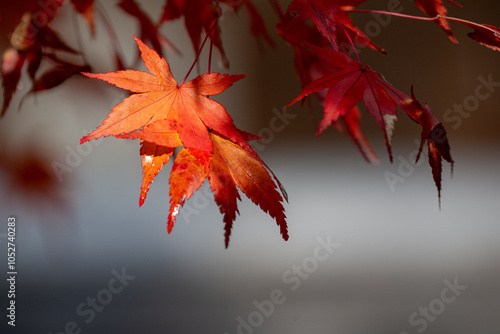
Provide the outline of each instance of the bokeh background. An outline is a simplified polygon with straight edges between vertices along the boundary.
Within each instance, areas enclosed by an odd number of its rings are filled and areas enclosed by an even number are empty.
[[[0,229],[2,305],[2,327],[13,333],[193,333],[197,332],[220,333],[497,333],[500,329],[498,313],[500,306],[500,229],[499,124],[500,86],[493,87],[491,94],[464,118],[447,111],[474,97],[483,77],[500,83],[500,54],[475,43],[466,36],[470,29],[451,24],[460,44],[452,44],[434,23],[394,18],[371,37],[389,52],[386,57],[364,49],[359,57],[396,87],[408,93],[412,84],[420,101],[427,102],[446,127],[456,165],[452,176],[445,162],[441,208],[427,160],[403,170],[400,161],[412,161],[420,133],[418,127],[401,112],[393,140],[394,165],[389,163],[380,131],[368,115],[363,116],[363,127],[382,161],[377,165],[366,165],[349,138],[331,128],[320,137],[313,136],[322,113],[313,101],[313,111],[295,105],[288,112],[296,116],[282,131],[273,133],[258,152],[286,186],[290,202],[285,205],[291,240],[284,242],[274,221],[246,198],[242,200],[228,250],[224,248],[222,218],[206,184],[185,205],[170,236],[166,232],[169,163],[155,180],[142,208],[137,207],[141,174],[138,142],[108,138],[91,143],[59,181],[53,168],[54,162],[65,164],[69,151],[78,152],[78,139],[101,123],[112,107],[125,97],[123,91],[90,79],[74,77],[56,89],[23,98],[31,86],[25,75],[6,115],[0,121],[0,142],[4,167],[0,172]],[[277,46],[257,45],[248,30],[248,15],[225,11],[221,24],[223,40],[231,65],[229,71],[215,66],[214,70],[249,76],[216,98],[228,109],[238,127],[257,134],[270,126],[274,108],[279,110],[301,92],[289,47],[275,34],[276,15],[267,1],[255,1]],[[90,37],[85,23],[66,4],[51,26],[75,49],[77,29],[94,72],[110,71],[109,43],[98,19],[95,38]],[[17,281],[16,286],[16,329],[6,326],[7,217],[16,216]],[[181,81],[195,56],[181,20],[167,25],[161,30],[184,54],[165,49],[175,77]],[[108,11],[129,65],[138,55],[131,35],[137,33],[138,25],[111,1],[100,4]],[[499,26],[500,3],[488,1],[462,1],[464,8],[449,7],[450,15]],[[17,9],[0,4],[2,51],[9,46],[7,37],[28,5],[21,0]],[[339,246],[323,261],[312,260],[319,240],[330,239]],[[265,314],[257,308],[278,288],[284,301]],[[161,1],[139,1],[143,9],[156,21],[162,9]],[[461,287],[453,302],[442,303],[443,290],[456,281]],[[371,14],[358,13],[351,15],[361,29],[378,22]],[[130,276],[120,291],[111,294],[109,285],[118,272]],[[423,15],[412,1],[400,1],[405,14]],[[404,181],[390,187],[385,175],[403,171]],[[361,7],[386,10],[388,1],[372,0]],[[300,275],[289,271],[304,264],[310,273]],[[90,320],[91,298],[101,305]],[[286,277],[300,283],[294,291]]]

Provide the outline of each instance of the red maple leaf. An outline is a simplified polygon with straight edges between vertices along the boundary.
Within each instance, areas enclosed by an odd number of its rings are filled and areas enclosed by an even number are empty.
[[[412,89],[412,97],[409,104],[405,106],[408,111],[408,115],[416,122],[422,126],[421,140],[419,150],[416,159],[416,163],[419,159],[423,148],[424,143],[427,143],[428,151],[429,164],[431,167],[435,183],[438,190],[438,197],[440,201],[442,161],[443,159],[450,163],[453,173],[453,166],[454,162],[450,153],[450,147],[444,127],[434,114],[432,112],[427,104],[423,106],[416,100]]]
[[[383,131],[389,155],[392,163],[391,139],[395,121],[397,117],[397,105],[410,117],[423,127],[422,136],[421,151],[423,142],[427,140],[429,151],[429,159],[439,196],[441,188],[441,157],[453,164],[449,150],[449,146],[445,131],[442,125],[433,114],[426,104],[423,108],[414,97],[410,97],[392,86],[381,76],[369,68],[335,50],[319,48],[311,45],[311,47],[321,58],[342,69],[336,70],[317,79],[304,89],[301,94],[285,107],[293,104],[309,95],[327,89],[324,105],[324,114],[317,131],[318,135],[339,118],[353,112],[357,112],[356,106],[362,99],[368,112]],[[357,134],[356,126],[350,130]],[[369,151],[365,153],[367,157],[374,152]]]
[[[295,65],[303,89],[317,79],[329,73],[342,69],[320,57],[303,43],[298,43],[293,45],[295,58],[294,59]],[[379,160],[362,131],[360,125],[360,114],[358,108],[354,108],[349,112],[339,117],[339,118],[345,126],[347,133],[354,142],[365,160],[372,163],[378,163]],[[321,90],[314,92],[320,103],[324,106],[326,101],[326,90]],[[337,120],[332,120],[333,125],[340,131],[344,128]],[[317,36],[317,40],[321,40],[321,36]],[[316,39],[313,38],[309,39],[304,39],[311,41]],[[310,37],[315,35],[311,32]]]
[[[480,24],[462,19],[449,17],[449,20],[457,22],[467,26],[475,30],[475,31],[468,34],[469,37],[479,43],[491,49],[496,51],[500,51],[500,28],[491,25],[485,24]]]
[[[301,36],[300,30],[305,28],[303,24],[308,20],[311,19],[318,32],[328,41],[333,49],[337,50],[338,48],[345,49],[347,45],[350,45],[350,41],[360,44],[381,52],[385,54],[385,51],[372,42],[370,38],[355,26],[352,22],[346,10],[361,2],[359,1],[310,0],[293,0],[288,7],[287,12],[283,15],[279,24],[279,29],[282,35],[286,35],[297,41],[315,43],[309,40],[305,40],[300,37],[293,38],[290,35],[298,32]]]
[[[281,20],[277,25],[278,32],[288,43],[294,50],[294,63],[303,89],[315,80],[325,75],[341,68],[336,64],[327,61],[320,57],[306,45],[310,44],[321,47],[327,47],[330,43],[318,30],[315,26],[308,25],[306,21],[308,15],[301,17],[299,16],[304,12],[301,8],[305,5],[297,1],[291,3],[285,15],[276,3],[276,7],[281,16]],[[341,123],[336,120],[332,121],[333,125],[341,132],[343,128],[341,122],[345,125],[347,133],[353,140],[365,160],[372,163],[377,163],[379,160],[362,131],[359,123],[360,117],[360,112],[356,108],[350,112],[340,116]],[[338,10],[349,9],[365,1],[349,1],[337,1],[331,5],[338,5]],[[337,38],[343,42],[338,51],[348,52],[350,47],[345,41],[346,38],[345,31],[337,34]],[[314,92],[320,103],[324,105],[326,98],[326,90]],[[353,35],[354,31],[346,29],[351,39],[355,39]]]
[[[341,53],[332,49],[325,49],[309,45],[322,59],[341,70],[336,70],[317,79],[305,88],[299,96],[286,106],[287,107],[309,95],[326,89],[324,116],[317,130],[317,135],[321,134],[325,129],[342,116],[347,115],[362,100],[370,114],[383,131],[391,162],[392,156],[390,145],[394,122],[397,117],[397,104],[410,99],[407,95],[395,89],[377,73],[371,70],[368,66],[364,66]]]
[[[231,10],[238,12],[243,6],[247,11],[250,18],[250,29],[255,39],[262,38],[272,46],[274,44],[265,27],[262,17],[255,6],[248,0],[223,0],[219,1],[207,0],[167,0],[159,24],[184,17],[184,22],[194,49],[196,53],[200,47],[201,35],[202,31],[209,35],[213,44],[220,52],[223,64],[227,67],[229,63],[226,57],[221,37],[221,32],[216,20],[222,15],[222,9],[218,6],[221,4],[228,6]]]
[[[132,70],[97,74],[85,73],[86,76],[102,80],[134,93],[112,109],[111,113],[96,130],[81,139],[80,143],[103,136],[114,136],[119,138],[140,139],[143,174],[139,205],[143,204],[150,186],[154,178],[173,155],[176,148],[184,146],[176,156],[170,175],[170,207],[166,231],[170,233],[182,206],[202,184],[207,177],[215,196],[215,200],[224,216],[225,228],[225,243],[228,247],[231,228],[238,211],[236,203],[240,198],[236,186],[264,211],[274,218],[279,226],[284,240],[288,237],[282,198],[277,188],[286,196],[282,185],[246,141],[259,138],[236,128],[223,106],[208,97],[219,94],[245,76],[239,75],[228,75],[216,73],[203,74],[188,82],[178,84],[171,74],[168,63],[139,39],[135,38],[146,66],[150,73]]]

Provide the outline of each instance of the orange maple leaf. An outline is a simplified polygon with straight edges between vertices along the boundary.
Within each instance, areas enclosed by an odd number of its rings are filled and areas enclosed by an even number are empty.
[[[152,143],[144,141],[141,141],[141,145],[140,154],[142,158],[143,176],[140,197],[139,202],[139,206],[142,206],[146,198],[147,193],[149,190],[150,185],[153,181],[154,177],[160,172],[163,166],[167,163],[174,152],[174,148],[162,146]]]
[[[176,219],[183,205],[204,182],[208,178],[215,200],[224,216],[225,230],[225,245],[228,246],[231,229],[237,213],[237,200],[241,200],[237,187],[258,206],[276,220],[283,238],[288,239],[286,219],[282,203],[283,199],[278,190],[287,198],[285,190],[274,174],[247,142],[259,137],[238,129],[223,106],[208,97],[219,94],[245,76],[214,73],[203,74],[186,83],[177,84],[170,71],[168,63],[140,40],[136,38],[144,63],[151,73],[129,70],[99,74],[84,73],[86,76],[99,79],[135,93],[113,108],[108,116],[96,130],[81,139],[81,143],[104,136],[113,136],[120,138],[141,140],[140,154],[142,159],[143,177],[139,201],[139,207],[143,204],[150,186],[156,176],[175,153],[176,148],[184,146],[176,156],[170,175],[170,206],[167,225],[167,233],[171,232]]]
[[[216,202],[224,216],[225,230],[225,245],[228,246],[232,226],[238,212],[237,200],[241,200],[237,187],[250,199],[265,212],[275,219],[279,227],[283,239],[288,240],[287,224],[282,203],[283,199],[265,165],[254,151],[250,151],[231,141],[212,132],[211,137],[213,142],[214,150],[208,165],[208,169],[186,149],[182,149],[176,157],[169,179],[171,203],[167,226],[168,233],[170,233],[182,206],[201,186],[207,176]],[[281,184],[276,180],[281,189]]]
[[[236,191],[236,184],[241,191],[265,212],[275,219],[280,229],[281,234],[284,240],[288,240],[287,226],[281,196],[277,190],[275,184],[260,158],[236,144],[215,134],[211,134],[214,145],[214,153],[212,157],[208,176],[211,188],[213,190],[216,203],[219,205],[221,213],[224,214],[225,230],[225,242],[227,248],[232,225],[237,211],[236,198],[241,199]],[[280,186],[283,192],[282,186],[277,181]],[[283,193],[285,197],[287,193]]]
[[[158,120],[169,119],[176,128],[183,145],[197,158],[205,164],[211,156],[212,148],[208,127],[239,143],[245,142],[240,133],[235,127],[231,118],[222,105],[206,96],[219,94],[246,75],[231,75],[215,73],[203,74],[190,81],[180,85],[176,82],[171,73],[168,63],[139,39],[134,36],[141,52],[142,59],[150,73],[133,70],[94,74],[90,73],[83,73],[89,77],[99,79],[135,93],[113,108],[108,116],[96,130],[81,139],[81,143],[104,136],[117,136],[138,130]]]

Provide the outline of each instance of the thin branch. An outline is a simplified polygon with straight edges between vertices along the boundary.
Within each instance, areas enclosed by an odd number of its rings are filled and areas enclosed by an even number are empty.
[[[194,61],[183,80],[178,86],[182,86],[185,82],[192,71],[194,67],[198,61],[202,51],[209,36],[211,40],[212,33],[214,29],[216,26],[220,14],[217,14],[214,18],[206,35],[201,45],[198,50]]]

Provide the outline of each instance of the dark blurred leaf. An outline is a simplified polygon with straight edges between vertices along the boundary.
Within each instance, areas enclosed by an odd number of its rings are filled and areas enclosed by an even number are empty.
[[[79,74],[82,72],[88,72],[91,70],[89,65],[77,65],[69,63],[59,62],[53,68],[46,72],[39,78],[35,81],[31,92],[38,92],[50,89],[55,87],[59,85],[74,75]]]
[[[214,22],[221,14],[221,9],[215,7],[215,2],[211,0],[167,0],[160,22],[161,23],[177,19],[183,16],[186,28],[190,37],[195,53],[198,51],[201,41],[201,34],[203,30],[208,34],[212,31],[210,37],[213,44],[219,51],[221,55],[223,63],[227,67],[229,63],[226,57],[222,42],[220,35],[220,30],[217,24],[211,31],[211,27]]]
[[[162,58],[163,56],[162,51],[161,40],[166,38],[159,33],[158,28],[151,20],[147,14],[143,12],[136,2],[133,0],[121,0],[119,5],[124,11],[133,16],[139,20],[140,28],[140,39],[145,41],[149,41],[153,47]],[[169,41],[168,44],[172,44]]]
[[[1,110],[0,117],[3,117],[9,105],[13,95],[17,88],[18,83],[21,75],[21,71],[25,60],[25,57],[16,50],[12,48],[9,48],[3,53],[1,70],[2,78],[3,95],[4,97],[2,108]]]
[[[94,0],[71,0],[71,2],[75,8],[77,12],[81,14],[87,22],[88,25],[92,35],[93,37],[95,34],[95,30],[94,9]]]

